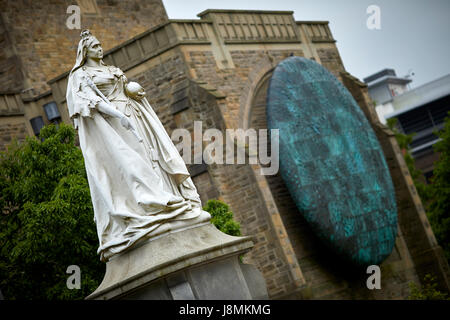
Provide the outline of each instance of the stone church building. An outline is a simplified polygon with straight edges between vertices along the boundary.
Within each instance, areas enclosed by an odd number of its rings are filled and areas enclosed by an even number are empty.
[[[243,259],[256,266],[265,277],[270,299],[406,299],[409,294],[409,282],[419,283],[428,273],[436,276],[442,289],[450,288],[448,265],[431,229],[421,202],[393,134],[379,122],[365,85],[346,71],[327,21],[295,21],[291,11],[206,10],[198,14],[199,20],[169,20],[161,0],[110,0],[14,1],[0,0],[1,13],[0,20],[0,149],[4,151],[13,138],[21,139],[37,134],[41,126],[53,122],[71,123],[65,101],[68,74],[75,61],[80,29],[69,29],[66,25],[68,7],[76,3],[81,9],[81,29],[89,28],[103,45],[105,63],[117,66],[125,72],[128,79],[140,83],[147,91],[147,98],[170,135],[176,128],[186,128],[193,133],[195,121],[202,121],[203,129],[216,128],[223,132],[227,129],[266,129],[266,94],[271,73],[279,62],[292,55],[315,60],[334,74],[352,94],[371,124],[382,146],[395,188],[398,211],[398,234],[393,252],[381,265],[381,289],[369,290],[366,285],[367,270],[355,270],[344,264],[318,240],[298,211],[280,175],[260,175],[260,164],[192,164],[189,169],[203,201],[219,199],[230,205],[236,220],[240,222],[242,234],[254,236],[255,247]]]

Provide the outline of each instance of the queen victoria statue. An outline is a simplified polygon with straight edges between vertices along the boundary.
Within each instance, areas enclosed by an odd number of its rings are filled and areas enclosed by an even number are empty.
[[[201,209],[200,198],[181,157],[146,98],[143,88],[135,82],[129,82],[120,68],[106,65],[102,60],[103,51],[100,43],[88,30],[84,30],[81,35],[75,64],[69,75],[66,99],[70,116],[78,130],[80,145],[84,158],[93,205],[99,241],[98,252],[102,261],[107,261],[114,255],[125,251],[140,242],[167,234],[171,232],[209,223],[210,215]]]

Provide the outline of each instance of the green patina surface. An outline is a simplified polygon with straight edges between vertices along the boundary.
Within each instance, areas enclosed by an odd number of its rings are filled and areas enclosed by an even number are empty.
[[[359,265],[380,264],[392,252],[397,232],[397,212],[394,189],[381,147],[368,121],[347,89],[327,70],[316,62],[301,57],[290,57],[279,64],[274,71],[269,86],[267,100],[267,116],[269,129],[280,129],[280,172],[298,208],[318,236],[335,251],[347,259]]]

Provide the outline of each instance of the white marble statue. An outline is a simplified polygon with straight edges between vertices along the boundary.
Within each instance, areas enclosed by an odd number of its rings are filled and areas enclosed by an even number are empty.
[[[137,243],[163,235],[175,230],[180,230],[209,222],[211,215],[201,209],[200,198],[181,157],[146,98],[143,88],[135,82],[129,82],[122,71],[117,67],[105,65],[102,60],[103,52],[100,43],[88,30],[83,30],[78,47],[76,62],[69,75],[66,97],[69,113],[78,131],[81,149],[84,157],[94,210],[99,242],[98,252],[102,261],[106,261],[115,254],[122,253]]]

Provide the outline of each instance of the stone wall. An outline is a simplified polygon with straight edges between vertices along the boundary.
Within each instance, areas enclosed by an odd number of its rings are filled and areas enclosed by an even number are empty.
[[[266,280],[270,297],[279,298],[298,290],[298,279],[296,279],[294,268],[285,253],[292,250],[288,240],[287,244],[279,240],[279,235],[271,217],[271,213],[267,210],[265,201],[261,194],[260,187],[255,178],[255,174],[249,165],[212,165],[209,169],[218,187],[220,196],[231,208],[235,215],[235,219],[240,222],[243,234],[255,236],[255,248],[248,254],[248,258],[263,274]],[[271,66],[292,54],[302,54],[302,50],[230,50],[234,69],[218,69],[212,51],[190,51],[186,61],[198,81],[204,81],[225,95],[225,104],[222,109],[222,114],[228,128],[239,128],[239,114],[242,96],[244,95],[251,73],[265,65]]]
[[[336,47],[332,47],[330,48],[319,48],[318,47],[317,52],[320,58],[320,64],[329,70],[335,76],[339,79],[340,79],[340,73],[345,71],[343,63],[341,59],[338,51]]]
[[[220,69],[218,68],[212,51],[190,51],[186,61],[195,79],[206,82],[213,87],[222,92],[226,95],[226,112],[224,112],[224,116],[230,127],[236,128],[240,127],[241,122],[240,113],[242,106],[243,97],[246,97],[249,82],[253,80],[251,76],[252,72],[258,71],[265,68],[272,69],[279,62],[291,55],[303,56],[303,51],[298,49],[272,50],[229,50],[234,64],[234,68]]]
[[[6,151],[8,146],[15,140],[19,142],[24,141],[28,134],[26,126],[24,117],[16,116],[11,117],[0,117],[0,151]]]
[[[25,140],[26,136],[33,134],[32,129],[24,113],[24,108],[20,94],[9,93],[9,94],[0,94],[0,151],[5,151],[7,148],[14,140],[21,141]]]
[[[7,57],[0,55],[0,71],[10,71],[0,74],[0,83],[9,83],[8,88],[21,88],[21,71],[28,80],[24,87],[34,87],[38,94],[47,91],[49,87],[46,82],[71,68],[74,63],[81,30],[77,29],[70,30],[66,27],[67,11],[68,6],[75,4],[81,6],[81,29],[89,28],[101,41],[105,51],[155,26],[168,21],[167,15],[161,0],[148,0],[144,1],[136,0],[87,0],[77,1],[67,0],[57,1],[43,0],[39,1],[21,0],[13,1],[1,0],[0,4],[4,26],[0,32],[6,30],[8,35],[0,36],[0,41],[6,38],[10,40],[9,44],[13,47],[14,54]],[[16,79],[12,78],[10,72],[14,72]]]
[[[0,82],[2,85],[0,92],[17,92],[22,89],[23,83],[23,76],[21,70],[21,63],[16,53],[11,39],[8,33],[8,30],[5,25],[3,19],[2,15],[0,15],[0,46],[3,50],[0,50]]]

